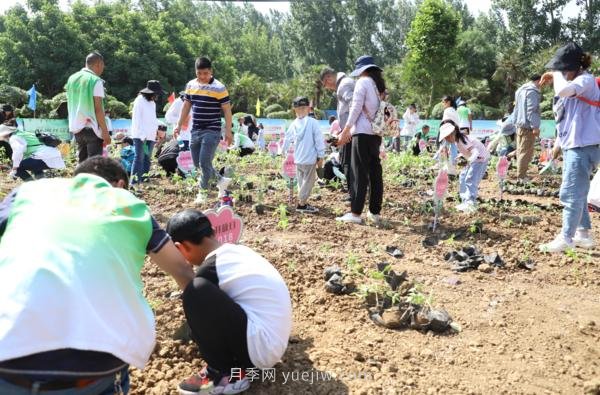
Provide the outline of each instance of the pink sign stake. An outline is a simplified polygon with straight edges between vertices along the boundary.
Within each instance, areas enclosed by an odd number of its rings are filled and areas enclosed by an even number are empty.
[[[503,186],[504,180],[506,177],[509,165],[509,164],[508,160],[506,156],[503,156],[499,158],[499,159],[496,170],[497,170],[497,174],[499,179],[500,195],[500,200],[502,200],[503,196]]]
[[[443,200],[448,188],[448,176],[446,168],[440,169],[435,181],[434,190],[434,220],[433,224],[432,229],[435,232],[438,222],[439,215],[443,202]]]
[[[192,156],[190,151],[183,151],[178,154],[178,155],[176,159],[177,164],[179,168],[183,173],[187,174],[191,173],[194,169],[195,168],[193,162]]]
[[[268,150],[270,155],[275,156],[277,155],[278,151],[278,146],[277,142],[273,141],[271,141],[268,145]]]
[[[226,243],[237,244],[241,238],[243,227],[243,221],[233,210],[230,206],[221,206],[218,210],[210,209],[203,212],[208,218],[211,224],[217,240],[221,243]]]
[[[286,157],[283,163],[283,166],[282,173],[284,177],[292,179],[296,177],[296,167],[295,163],[294,154],[290,152]]]

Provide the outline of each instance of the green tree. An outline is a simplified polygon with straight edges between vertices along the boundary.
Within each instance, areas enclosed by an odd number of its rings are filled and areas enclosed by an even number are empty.
[[[409,52],[403,63],[404,72],[403,79],[408,92],[418,97],[418,92],[428,92],[428,100],[425,104],[427,112],[431,109],[434,97],[442,95],[455,79],[456,53],[457,38],[460,27],[460,20],[458,14],[448,4],[441,0],[425,0],[418,9],[416,16],[412,23],[406,42]]]

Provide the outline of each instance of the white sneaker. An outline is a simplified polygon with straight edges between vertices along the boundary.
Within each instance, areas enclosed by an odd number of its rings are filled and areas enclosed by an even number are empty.
[[[596,244],[592,237],[588,234],[584,235],[581,231],[577,230],[573,238],[573,242],[575,246],[586,249],[592,249],[594,248]]]
[[[225,193],[231,181],[231,178],[223,177],[221,177],[217,183],[216,185],[219,191],[218,196],[219,198],[225,195]]]
[[[554,240],[548,243],[539,246],[540,251],[544,252],[553,253],[562,252],[566,250],[575,247],[573,242],[570,243],[565,240],[562,234],[558,234]]]
[[[455,207],[457,211],[461,211],[461,212],[465,211],[465,210],[467,206],[466,202],[464,202],[459,204]]]
[[[195,198],[194,203],[196,205],[201,205],[205,204],[208,200],[208,195],[206,191],[202,190],[197,194],[196,200]]]
[[[367,216],[367,220],[377,226],[379,226],[381,223],[381,215],[377,214],[373,214],[370,212],[368,212]]]
[[[477,211],[476,205],[472,202],[467,201],[460,204],[456,206],[456,210],[469,214],[473,213]]]
[[[352,213],[347,213],[340,217],[335,217],[336,221],[351,223],[362,224],[362,219],[360,216],[356,216]]]

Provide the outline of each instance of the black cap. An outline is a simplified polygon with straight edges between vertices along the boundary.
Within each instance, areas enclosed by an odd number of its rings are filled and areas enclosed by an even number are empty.
[[[578,71],[581,67],[581,63],[584,52],[580,46],[573,42],[570,42],[558,49],[553,58],[545,65],[546,69],[561,71]]]
[[[303,96],[298,96],[300,97],[296,97],[293,101],[292,104],[294,108],[300,107],[309,106],[309,102],[308,98]]]
[[[5,112],[10,112],[14,111],[13,107],[9,104],[6,104],[2,105],[2,106],[1,110]]]
[[[154,94],[163,94],[164,92],[159,81],[157,80],[149,80],[147,83],[146,88],[142,89],[139,93]]]

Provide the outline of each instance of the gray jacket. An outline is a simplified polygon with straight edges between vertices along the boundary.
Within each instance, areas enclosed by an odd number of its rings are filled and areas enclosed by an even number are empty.
[[[514,123],[519,128],[526,128],[530,129],[539,128],[541,118],[540,107],[541,95],[540,91],[533,82],[529,82],[520,87],[515,94],[515,106],[513,114]]]
[[[353,93],[355,85],[355,81],[341,72],[337,74],[336,83],[337,87],[336,91],[337,103],[337,111],[340,127],[342,129],[344,128],[347,122],[351,106]]]

